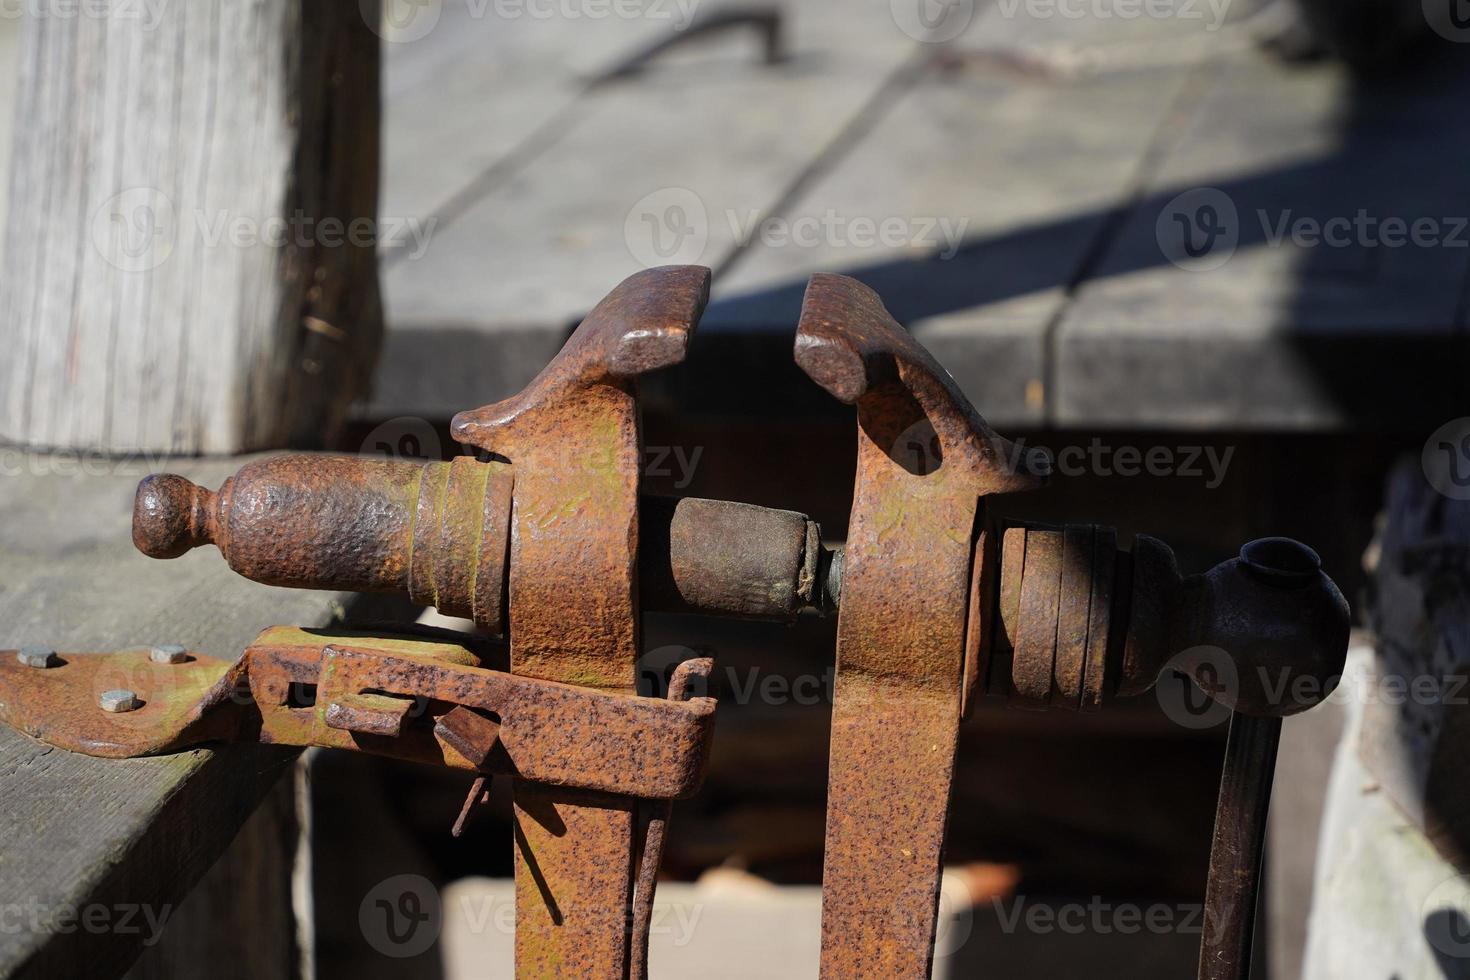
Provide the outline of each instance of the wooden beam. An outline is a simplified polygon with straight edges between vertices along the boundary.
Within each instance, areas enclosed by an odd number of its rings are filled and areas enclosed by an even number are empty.
[[[379,38],[357,2],[195,0],[189,3],[118,5],[103,16],[31,16],[24,23],[11,175],[6,274],[0,282],[0,439],[31,446],[220,453],[287,445],[320,446],[342,424],[350,399],[366,390],[382,329],[374,247],[378,173]]]
[[[171,917],[191,888],[222,854],[252,811],[288,768],[295,752],[257,745],[240,745],[151,759],[107,760],[67,753],[0,725],[0,915],[0,977],[117,975],[136,957],[151,934],[147,917]],[[132,489],[146,467],[92,457],[22,454],[12,449],[0,456],[0,525],[8,529],[0,545],[0,564],[7,572],[0,594],[0,650],[38,642],[65,651],[101,651],[174,641],[213,655],[237,655],[261,628],[277,623],[325,625],[341,617],[351,597],[343,593],[296,591],[261,586],[237,577],[215,553],[196,552],[169,562],[146,560],[129,541]],[[215,487],[244,460],[193,462],[174,468],[198,482]],[[121,906],[135,910],[123,929]],[[87,913],[101,926],[87,927]]]

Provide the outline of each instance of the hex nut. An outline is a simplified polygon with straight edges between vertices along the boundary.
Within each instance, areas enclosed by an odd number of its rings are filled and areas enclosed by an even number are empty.
[[[150,658],[153,663],[162,664],[178,664],[186,662],[189,658],[185,647],[178,644],[165,644],[153,646],[150,652]]]
[[[99,698],[99,704],[102,710],[115,713],[129,712],[141,707],[142,702],[133,691],[122,689],[105,691]]]
[[[22,646],[17,652],[17,659],[19,663],[29,667],[44,669],[51,668],[59,665],[60,663],[55,651],[45,646]]]

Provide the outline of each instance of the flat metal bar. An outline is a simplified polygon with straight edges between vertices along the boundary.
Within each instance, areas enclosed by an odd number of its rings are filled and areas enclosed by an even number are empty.
[[[1231,718],[1217,810],[1207,883],[1205,928],[1202,936],[1198,980],[1245,980],[1249,975],[1265,833],[1282,719],[1257,717],[1234,713]]]

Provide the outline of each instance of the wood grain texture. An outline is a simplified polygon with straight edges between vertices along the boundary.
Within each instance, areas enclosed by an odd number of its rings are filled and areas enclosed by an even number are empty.
[[[24,22],[15,129],[27,135],[16,141],[10,176],[6,275],[0,282],[0,340],[9,354],[0,368],[0,440],[41,447],[218,452],[322,443],[342,420],[351,397],[366,388],[381,332],[373,234],[377,194],[379,40],[356,3],[323,4],[302,0],[200,1],[128,6],[108,16],[30,17]]]
[[[119,905],[146,905],[157,915],[172,907],[219,857],[252,810],[288,765],[294,753],[251,744],[153,759],[112,761],[70,754],[0,727],[0,903],[11,918],[0,932],[0,976],[116,975],[133,960],[148,935],[145,918],[141,931],[90,930],[54,919],[57,911],[107,908],[115,924]],[[344,593],[299,592],[256,585],[235,576],[215,553],[196,552],[170,562],[152,561],[133,551],[129,535],[132,490],[148,465],[53,455],[25,455],[11,449],[0,455],[0,565],[0,650],[34,642],[74,651],[117,649],[171,641],[217,656],[235,656],[263,627],[277,623],[323,625],[343,616]],[[172,462],[171,469],[214,487],[243,460]]]
[[[767,215],[864,113],[871,99],[919,48],[894,25],[887,2],[783,4],[793,57],[767,65],[750,35],[732,31],[662,55],[638,76],[591,86],[568,72],[607,67],[614,50],[607,37],[627,39],[619,53],[679,29],[673,20],[636,21],[591,32],[576,18],[505,26],[559,57],[536,60],[510,85],[469,86],[448,73],[442,99],[426,107],[423,92],[406,92],[389,104],[387,213],[427,206],[425,195],[398,187],[401,180],[454,190],[435,206],[433,240],[417,257],[409,247],[388,256],[383,282],[390,333],[368,416],[414,414],[434,417],[511,395],[529,381],[565,341],[569,329],[616,283],[647,265],[698,263],[719,269],[739,248],[739,238],[755,219]],[[441,161],[412,173],[404,163],[429,156],[397,148],[399,142],[431,141]],[[458,127],[440,118],[482,120],[501,137],[450,138]],[[537,129],[524,116],[531,107],[551,121]],[[480,162],[473,172],[457,154],[461,144]],[[415,123],[404,120],[405,107],[418,105]],[[690,235],[672,222],[687,218]]]
[[[168,918],[166,930],[158,942],[149,944],[146,933],[144,953],[127,973],[124,980],[158,980],[207,975],[216,980],[227,978],[288,977],[301,975],[301,954],[297,942],[297,918],[292,899],[292,875],[299,839],[297,782],[290,773],[276,782],[227,849]]]

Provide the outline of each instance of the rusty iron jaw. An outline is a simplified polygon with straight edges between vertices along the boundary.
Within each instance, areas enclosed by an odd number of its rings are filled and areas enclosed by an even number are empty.
[[[808,285],[796,341],[795,360],[821,387],[858,409],[858,461],[839,620],[823,889],[822,968],[823,977],[926,977],[930,970],[941,862],[959,724],[967,686],[979,672],[965,669],[967,617],[974,555],[982,498],[1040,485],[1011,445],[990,429],[938,363],[889,315],[872,289],[844,276],[816,275]],[[977,637],[986,634],[986,623],[969,624]],[[983,656],[983,641],[975,642],[971,652]]]
[[[692,265],[650,269],[627,278],[592,310],[556,357],[526,389],[511,399],[454,417],[455,438],[507,460],[516,468],[508,580],[512,672],[630,695],[635,690],[639,637],[638,583],[640,435],[636,380],[639,375],[681,362],[708,297],[710,270]],[[575,975],[616,980],[640,969],[643,935],[634,935],[638,803],[627,797],[597,797],[522,782],[515,789],[517,908],[516,957],[518,975]]]

